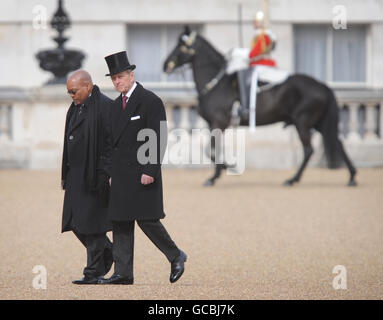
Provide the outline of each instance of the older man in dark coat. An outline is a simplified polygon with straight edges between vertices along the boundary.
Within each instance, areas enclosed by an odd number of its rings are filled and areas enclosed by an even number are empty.
[[[164,218],[161,167],[161,162],[165,151],[167,134],[165,109],[161,99],[153,93],[143,88],[141,84],[135,82],[133,70],[135,66],[129,64],[126,52],[124,51],[112,55],[105,58],[110,72],[107,76],[111,76],[114,86],[121,95],[113,102],[111,119],[112,129],[112,156],[111,185],[109,217],[113,223],[113,256],[115,263],[114,273],[110,279],[101,279],[99,283],[108,284],[133,284],[133,265],[134,231],[135,221],[152,242],[161,250],[171,264],[170,281],[172,283],[178,280],[184,272],[184,263],[186,259],[186,254],[178,248],[169,235],[159,219]],[[145,153],[147,143],[149,154],[147,159]],[[144,139],[145,134],[152,138]],[[142,130],[147,130],[142,132],[143,136],[138,133]]]
[[[72,230],[77,237],[86,248],[87,252],[87,264],[83,272],[84,276],[82,279],[73,281],[74,284],[98,284],[98,278],[106,274],[110,269],[113,263],[112,252],[112,244],[105,233],[111,230],[111,226],[107,219],[108,194],[109,190],[110,150],[110,109],[112,100],[102,94],[97,86],[93,84],[89,73],[83,70],[79,70],[72,74],[67,82],[67,89],[73,101],[67,113],[65,128],[64,145],[62,167],[62,186],[65,191],[62,221],[62,232]]]

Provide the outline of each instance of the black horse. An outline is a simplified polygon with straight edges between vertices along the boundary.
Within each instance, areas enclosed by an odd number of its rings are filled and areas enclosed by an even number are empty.
[[[311,141],[311,130],[314,129],[321,133],[323,139],[328,168],[338,168],[344,160],[350,173],[348,186],[356,186],[355,175],[357,171],[346,154],[342,143],[338,137],[338,129],[339,109],[333,92],[329,87],[308,76],[300,74],[295,74],[290,76],[282,83],[265,90],[261,90],[257,95],[256,126],[265,125],[280,122],[295,126],[304,149],[304,159],[296,174],[283,184],[292,185],[299,181],[306,166],[313,152]],[[236,74],[229,75],[224,73],[226,62],[224,56],[217,51],[208,41],[194,31],[192,33],[187,26],[180,36],[177,44],[164,63],[164,71],[168,73],[185,64],[191,63],[199,101],[199,113],[207,122],[211,130],[218,128],[224,131],[231,123],[233,102],[240,100]],[[215,165],[215,174],[204,185],[213,185],[215,181],[228,166],[224,163]],[[240,125],[248,125],[248,120],[241,119]],[[211,141],[213,148],[215,140]]]

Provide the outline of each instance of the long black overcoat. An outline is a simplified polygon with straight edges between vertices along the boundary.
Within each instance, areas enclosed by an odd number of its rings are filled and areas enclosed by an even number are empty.
[[[163,206],[163,195],[161,165],[165,150],[167,141],[166,113],[162,100],[152,92],[144,88],[138,83],[127,103],[126,109],[122,110],[122,99],[121,95],[114,101],[111,112],[112,134],[112,162],[111,174],[112,180],[110,192],[109,217],[111,221],[125,221],[140,220],[161,219],[165,217]],[[154,178],[154,183],[147,185],[141,184],[141,174],[146,174]],[[138,134],[143,129],[150,129],[146,138],[140,138]],[[148,162],[142,161],[139,155],[140,153],[142,158],[142,150],[147,150],[146,154]],[[143,135],[147,135],[144,130]]]
[[[107,218],[108,212],[108,178],[110,174],[111,127],[110,122],[110,111],[113,100],[100,93],[98,120],[99,125],[97,141],[99,153],[97,164],[97,185],[104,185],[103,192],[90,191],[85,182],[86,153],[87,147],[86,136],[85,131],[88,127],[89,115],[89,109],[92,105],[87,105],[88,98],[85,103],[82,113],[77,116],[77,119],[73,124],[70,120],[74,113],[78,111],[79,107],[72,105],[67,112],[65,130],[62,166],[62,186],[65,191],[62,219],[62,232],[73,230],[82,234],[95,234],[102,233],[112,230],[111,225]]]

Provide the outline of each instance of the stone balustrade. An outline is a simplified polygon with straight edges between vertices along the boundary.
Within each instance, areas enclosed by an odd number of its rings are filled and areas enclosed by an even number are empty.
[[[70,101],[64,86],[51,86],[31,89],[9,88],[0,88],[0,167],[47,168],[56,168],[60,165],[65,117]],[[383,165],[383,91],[367,90],[335,90],[340,110],[339,132],[347,151],[357,166],[374,166]],[[283,129],[283,123],[262,127],[257,127],[255,133],[249,133],[247,128],[242,128],[246,133],[246,167],[271,168],[295,167],[300,163],[302,155],[301,145],[294,128],[290,127]],[[192,86],[173,89],[165,88],[151,88],[164,100],[167,113],[168,127],[171,136],[173,129],[183,129],[189,133],[196,128],[202,129],[208,127],[206,122],[198,115],[198,102]],[[314,166],[323,165],[323,149],[319,135],[315,133],[313,137],[314,149],[320,150],[309,163]],[[117,94],[110,88],[102,90],[113,99]]]

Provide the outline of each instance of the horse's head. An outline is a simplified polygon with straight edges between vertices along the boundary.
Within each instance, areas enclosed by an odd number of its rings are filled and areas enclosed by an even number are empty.
[[[175,69],[183,65],[192,61],[196,53],[195,47],[197,36],[197,31],[190,31],[189,27],[185,27],[185,29],[179,37],[178,42],[176,46],[164,62],[163,71],[167,73],[171,72]]]

